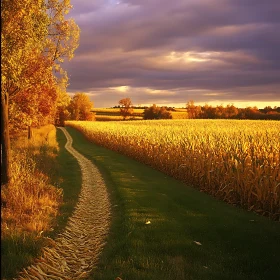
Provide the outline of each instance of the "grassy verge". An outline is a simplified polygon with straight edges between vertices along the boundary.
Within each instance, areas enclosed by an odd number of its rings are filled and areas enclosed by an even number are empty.
[[[79,165],[77,161],[64,147],[66,143],[66,138],[63,132],[59,129],[57,129],[57,139],[59,146],[59,152],[57,158],[57,167],[56,172],[54,177],[56,182],[63,191],[63,202],[60,206],[59,210],[59,214],[56,220],[56,224],[52,233],[48,235],[53,238],[60,232],[65,228],[68,219],[71,215],[76,205],[81,188],[82,182],[81,171]]]
[[[67,219],[72,212],[77,200],[81,185],[81,174],[77,161],[63,148],[66,142],[65,135],[59,130],[55,136],[55,127],[47,127],[34,131],[34,138],[31,142],[26,140],[26,136],[18,139],[13,144],[13,180],[10,186],[2,186],[1,191],[1,279],[12,279],[23,268],[29,265],[40,253],[42,247],[48,245],[49,239],[45,237],[54,237],[62,230],[66,223]],[[56,139],[56,135],[60,144],[58,150]],[[62,202],[62,189],[64,193]]]
[[[91,279],[114,279],[118,276],[122,279],[147,279],[151,280],[166,279],[224,280],[229,279],[235,280],[248,279],[256,280],[265,279],[276,279],[280,274],[280,224],[250,212],[228,205],[163,174],[129,158],[90,143],[78,132],[71,128],[67,128],[74,140],[73,147],[97,164],[104,176],[111,194],[113,215],[112,226],[110,235],[98,267],[94,272]]]

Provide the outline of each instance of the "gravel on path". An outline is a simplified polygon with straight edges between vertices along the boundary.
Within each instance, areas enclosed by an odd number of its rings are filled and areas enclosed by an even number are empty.
[[[47,247],[43,248],[42,256],[32,265],[20,272],[19,277],[13,279],[36,279],[40,280],[53,279],[73,280],[78,279],[83,279],[89,276],[93,269],[96,265],[100,254],[105,244],[105,239],[109,232],[110,220],[110,204],[108,192],[101,174],[95,165],[72,147],[72,138],[65,128],[60,128],[64,133],[67,139],[65,147],[78,161],[82,172],[82,186],[79,198],[73,214],[69,219],[66,227],[63,233],[59,234],[57,238],[52,241],[52,247]]]

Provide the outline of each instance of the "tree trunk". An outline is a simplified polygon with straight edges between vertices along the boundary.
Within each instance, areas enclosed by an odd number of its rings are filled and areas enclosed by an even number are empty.
[[[31,126],[32,125],[28,126],[28,139],[32,139],[33,135],[33,131]]]
[[[2,184],[8,184],[10,181],[11,176],[10,157],[10,142],[9,131],[8,110],[8,93],[4,91],[2,91],[1,96],[1,176]]]

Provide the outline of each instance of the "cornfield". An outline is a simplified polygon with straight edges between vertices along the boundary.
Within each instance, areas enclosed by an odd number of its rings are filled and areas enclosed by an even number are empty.
[[[153,121],[101,122],[88,122],[68,121],[67,125],[75,128],[82,132],[89,140],[97,144],[129,156],[197,188],[227,202],[269,217],[275,220],[280,220],[280,123],[276,121],[224,120],[151,120]]]

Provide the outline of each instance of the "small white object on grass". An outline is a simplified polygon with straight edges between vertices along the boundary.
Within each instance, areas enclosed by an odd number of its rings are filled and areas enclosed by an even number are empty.
[[[194,243],[198,245],[203,245],[201,243],[197,241],[193,241]]]
[[[145,225],[146,224],[151,224],[151,222],[150,221],[146,221]]]

